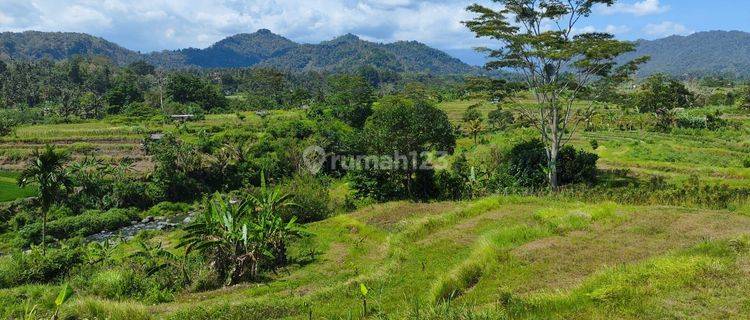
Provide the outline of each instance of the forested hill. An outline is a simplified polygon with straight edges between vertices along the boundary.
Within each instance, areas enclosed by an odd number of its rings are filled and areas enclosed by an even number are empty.
[[[57,60],[66,59],[75,55],[90,55],[105,56],[120,64],[136,61],[140,58],[140,54],[98,37],[80,33],[27,31],[22,33],[4,32],[0,33],[0,59],[40,59],[47,58]]]
[[[399,42],[388,44],[369,42],[350,34],[317,44],[299,44],[264,29],[251,34],[238,34],[222,40],[205,49],[192,48],[143,54],[123,48],[113,43],[97,37],[79,33],[60,33],[34,32],[12,33],[8,32],[0,34],[0,58],[25,59],[35,59],[48,58],[59,60],[76,55],[104,55],[120,65],[143,59],[155,65],[170,68],[211,68],[268,66],[287,71],[344,71],[363,66],[372,66],[397,72],[421,72],[435,74],[458,74],[475,72],[476,69],[445,53],[418,42]]]
[[[649,55],[653,59],[642,67],[639,76],[645,76],[660,72],[679,77],[697,77],[709,75],[723,75],[736,76],[744,78],[750,78],[750,33],[738,31],[710,31],[697,33],[687,36],[672,36],[652,41],[638,40],[638,51],[625,55],[622,60],[631,59],[638,56]]]

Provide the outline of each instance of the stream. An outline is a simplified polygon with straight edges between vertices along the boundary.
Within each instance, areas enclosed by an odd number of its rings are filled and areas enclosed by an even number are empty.
[[[187,214],[171,216],[172,217],[147,217],[139,221],[132,221],[131,225],[112,231],[105,231],[86,237],[86,241],[90,242],[99,241],[115,238],[123,238],[127,240],[131,239],[140,232],[145,230],[166,231],[174,229],[189,223],[195,218],[196,212],[192,212]]]

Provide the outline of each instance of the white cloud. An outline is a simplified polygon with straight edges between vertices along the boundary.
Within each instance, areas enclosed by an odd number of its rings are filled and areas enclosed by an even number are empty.
[[[0,26],[13,24],[14,23],[14,19],[11,17],[0,12]]]
[[[663,13],[669,10],[670,6],[660,4],[660,0],[643,0],[632,3],[622,3],[618,2],[611,6],[599,6],[598,11],[603,14],[608,14],[608,15],[621,13],[632,14],[638,16],[653,15]]]
[[[687,35],[693,33],[694,31],[688,29],[688,28],[681,24],[669,21],[665,21],[658,24],[649,24],[644,27],[643,32],[648,35],[653,36],[658,36],[660,37],[674,35]]]
[[[590,25],[579,29],[574,30],[574,33],[577,34],[597,32],[602,32],[612,34],[616,36],[626,34],[630,32],[630,27],[623,25],[612,25],[610,24],[603,28],[598,28]]]
[[[131,49],[145,51],[191,47],[205,47],[230,35],[266,28],[296,41],[314,43],[350,32],[370,40],[389,42],[397,40],[416,40],[441,48],[470,48],[482,43],[459,22],[471,18],[464,8],[474,1],[434,0],[324,0],[312,1],[290,0],[36,0],[0,0],[0,31],[38,30],[43,31],[69,31],[84,32],[103,37]]]

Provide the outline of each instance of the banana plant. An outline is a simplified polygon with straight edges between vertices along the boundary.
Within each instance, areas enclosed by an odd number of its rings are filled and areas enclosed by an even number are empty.
[[[360,292],[363,303],[363,317],[367,317],[368,313],[367,306],[367,299],[369,291],[367,287],[364,283],[360,283]]]
[[[72,297],[73,293],[73,289],[66,283],[61,290],[58,295],[55,301],[56,310],[52,317],[52,320],[56,320],[58,318],[60,309],[62,306],[64,304]]]

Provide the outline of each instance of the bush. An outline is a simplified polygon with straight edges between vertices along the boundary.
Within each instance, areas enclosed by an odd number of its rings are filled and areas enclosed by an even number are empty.
[[[283,193],[291,195],[291,200],[296,206],[289,207],[288,211],[283,213],[284,220],[287,221],[292,217],[297,217],[298,221],[302,223],[318,221],[325,219],[330,215],[331,211],[329,206],[330,202],[330,197],[325,183],[311,175],[297,175],[292,178],[284,182],[282,187]]]
[[[750,158],[745,158],[742,163],[744,168],[750,168]]]
[[[507,169],[508,173],[513,179],[515,184],[524,187],[535,188],[544,186],[547,182],[547,177],[544,171],[547,163],[547,158],[545,148],[541,141],[535,139],[528,142],[524,142],[516,145],[508,152],[508,164]]]
[[[77,216],[67,217],[52,221],[47,224],[47,236],[59,239],[65,239],[80,236],[84,237],[92,235],[102,231],[112,231],[122,227],[130,225],[131,221],[139,219],[138,211],[131,209],[113,209],[106,212],[96,211],[89,211],[83,214]],[[26,241],[26,245],[40,242],[41,238],[41,221],[28,225],[19,230],[20,237]]]
[[[509,152],[507,156],[508,162],[506,169],[509,176],[511,176],[514,184],[528,188],[541,188],[547,184],[547,177],[544,170],[547,166],[547,157],[544,145],[538,140],[535,139],[528,142],[521,143],[513,147]],[[596,163],[598,160],[598,155],[586,152],[582,150],[576,150],[570,146],[566,146],[559,150],[557,171],[558,175],[558,181],[560,186],[574,183],[594,183],[596,180]]]
[[[591,146],[593,150],[597,150],[599,148],[599,144],[597,140],[596,139],[592,139],[590,142],[590,146]]]
[[[13,120],[2,118],[0,118],[0,137],[6,136],[11,134],[15,130],[16,124]]]
[[[30,283],[47,283],[53,281],[58,280],[67,275],[69,271],[82,262],[84,258],[84,251],[81,246],[75,245],[71,246],[64,246],[58,249],[48,249],[44,255],[40,248],[35,248],[27,253],[18,251],[9,256],[3,257],[0,261],[0,288],[7,288]]]
[[[597,175],[596,163],[598,160],[598,155],[586,152],[582,150],[575,150],[573,147],[567,146],[560,150],[558,157],[558,177],[560,185],[564,185],[576,183],[595,183]]]
[[[188,204],[184,203],[178,203],[168,202],[164,201],[154,206],[144,213],[144,215],[149,216],[158,216],[169,217],[188,213],[191,210],[192,206]]]

